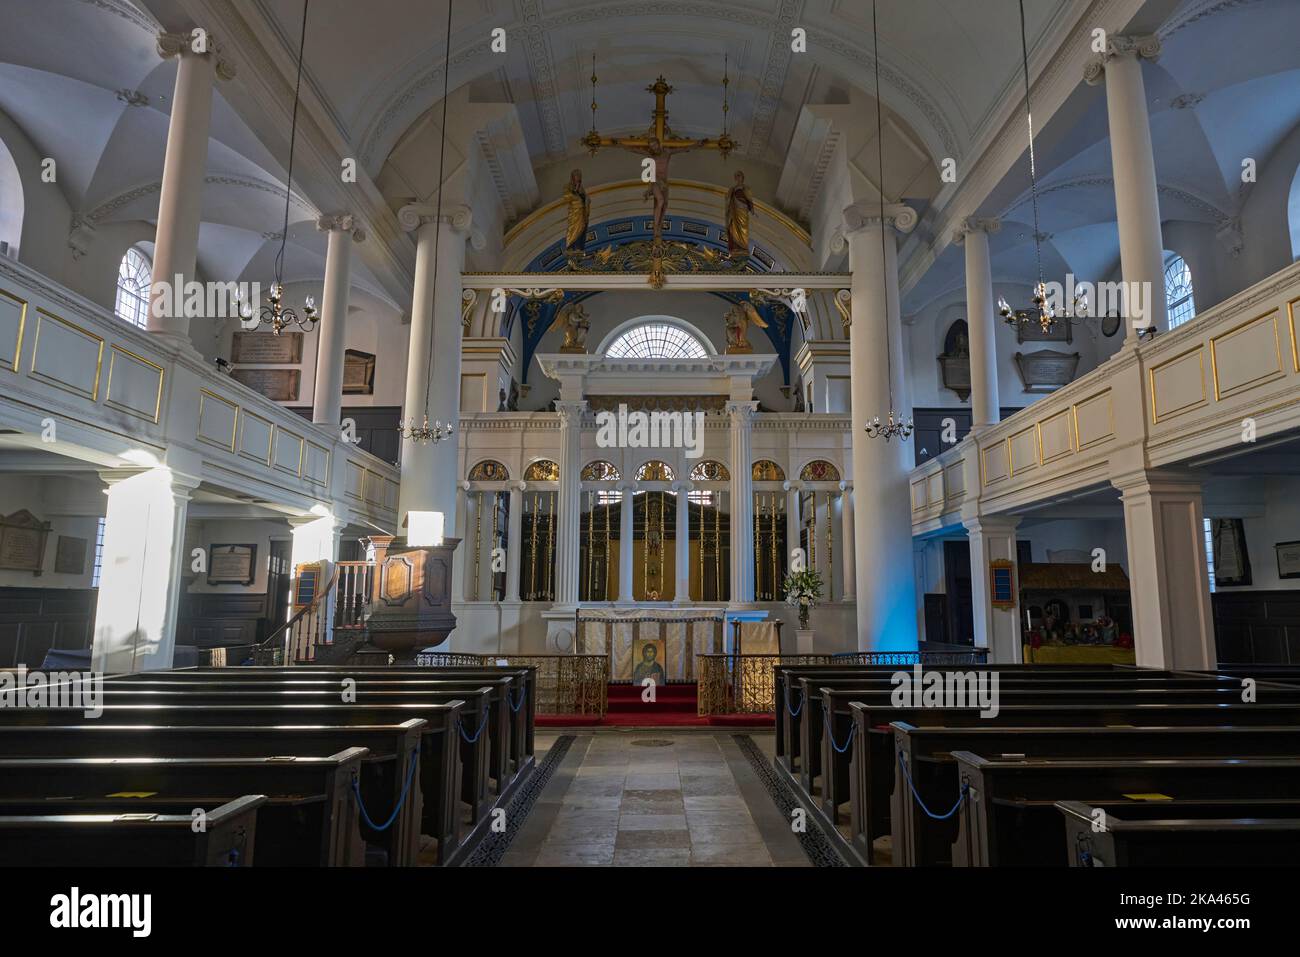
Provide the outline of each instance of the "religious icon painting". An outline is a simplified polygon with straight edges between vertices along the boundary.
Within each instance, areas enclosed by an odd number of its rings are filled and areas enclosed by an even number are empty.
[[[655,639],[637,638],[633,640],[632,659],[634,663],[632,681],[634,685],[642,685],[646,679],[651,679],[657,687],[666,685],[666,674],[663,664],[666,659],[666,642],[663,638]]]

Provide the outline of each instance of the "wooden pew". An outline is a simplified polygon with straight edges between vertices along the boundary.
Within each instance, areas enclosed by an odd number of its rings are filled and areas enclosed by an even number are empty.
[[[978,727],[1029,728],[1078,727],[1087,728],[1192,726],[1197,727],[1259,727],[1300,725],[1300,704],[1222,704],[1004,705],[995,719],[982,718],[977,710],[944,710],[928,708],[893,708],[890,704],[851,702],[855,730],[850,750],[850,835],[854,850],[866,861],[870,861],[874,840],[891,833],[890,807],[897,763],[892,722],[904,722],[920,728],[941,727],[955,728]]]
[[[394,669],[390,668],[360,669],[341,667],[327,669],[304,666],[280,669],[248,667],[150,672],[108,677],[105,688],[125,687],[140,688],[158,686],[160,690],[200,688],[212,685],[231,690],[254,690],[264,686],[295,690],[339,690],[346,679],[356,682],[357,688],[394,691],[446,687],[448,682],[497,687],[490,718],[495,729],[505,723],[510,734],[500,732],[491,736],[490,773],[499,794],[531,767],[534,752],[535,668]]]
[[[257,812],[268,802],[265,795],[244,795],[207,811],[205,830],[194,832],[191,814],[56,814],[0,816],[0,866],[54,866],[245,867],[254,865]]]
[[[895,687],[886,679],[852,679],[828,684],[822,679],[800,678],[800,687],[809,708],[800,729],[806,756],[800,766],[800,781],[805,791],[812,795],[814,782],[820,776],[821,804],[832,821],[837,819],[839,805],[849,799],[849,748],[844,743],[853,732],[849,703],[873,694],[876,702],[892,698]],[[1086,675],[1075,678],[1048,675],[1022,676],[999,677],[999,701],[1006,704],[1033,703],[1041,697],[1053,704],[1108,702],[1196,703],[1214,701],[1241,702],[1241,686],[1234,681],[1216,682],[1212,678],[1178,677],[1094,680]],[[1300,703],[1300,688],[1261,685],[1258,690],[1259,700]]]
[[[269,758],[0,758],[0,813],[13,809],[18,816],[33,815],[33,806],[45,807],[45,814],[57,812],[65,801],[75,801],[79,812],[102,806],[103,811],[121,813],[124,806],[154,812],[164,804],[185,814],[198,807],[218,806],[249,791],[267,796],[267,803],[259,809],[259,864],[298,866],[365,866],[353,781],[360,778],[361,763],[367,753],[364,748],[351,748],[327,757]],[[143,792],[142,799],[128,796]]]
[[[990,760],[963,750],[952,754],[968,791],[958,812],[959,830],[953,849],[953,866],[1067,866],[1065,821],[1055,805],[1058,800],[1075,800],[1115,813],[1122,820],[1126,809],[1138,803],[1124,795],[1165,795],[1175,800],[1159,802],[1175,818],[1181,801],[1196,805],[1223,803],[1241,806],[1255,802],[1275,806],[1293,801],[1300,817],[1300,758],[1225,758],[1163,759],[1129,758]]]
[[[485,688],[438,703],[408,704],[345,704],[147,705],[105,705],[100,719],[88,719],[81,708],[0,709],[0,725],[26,727],[44,725],[194,725],[266,727],[280,726],[388,725],[415,718],[425,719],[429,726],[423,734],[419,773],[423,799],[422,832],[438,839],[440,861],[453,854],[459,845],[459,814],[456,797],[467,805],[472,824],[485,819],[488,809],[486,735],[467,742],[459,729],[462,710],[479,714],[491,691]]]
[[[375,831],[361,821],[363,839],[386,850],[389,866],[415,866],[419,854],[423,791],[417,778],[406,788],[429,723],[423,719],[412,719],[393,725],[287,727],[102,725],[91,721],[83,725],[23,727],[0,726],[0,758],[143,757],[256,757],[295,756],[327,757],[352,747],[366,748],[369,753],[362,763],[361,797],[374,822],[381,825],[402,802],[396,818],[386,830]],[[440,800],[445,805],[454,800],[454,789]],[[458,828],[459,818],[452,814],[451,828]],[[449,839],[458,842],[458,830]]]
[[[461,717],[461,725],[466,735],[486,738],[488,753],[488,772],[496,795],[504,794],[514,779],[510,758],[514,725],[508,697],[511,680],[497,677],[490,680],[429,682],[390,688],[358,683],[355,687],[355,704],[369,704],[444,701],[450,696],[463,696],[487,687],[490,693],[485,709],[477,712],[466,708]],[[105,682],[103,697],[104,703],[191,703],[234,704],[287,703],[352,704],[343,700],[343,684],[329,681],[315,688],[269,682],[257,682],[249,685],[209,682],[199,682],[194,684],[115,681]]]
[[[920,800],[934,814],[944,814],[953,806],[960,792],[957,766],[951,754],[962,749],[989,757],[1163,757],[1300,756],[1300,727],[1138,727],[1116,728],[1048,727],[942,727],[920,728],[903,721],[891,724],[894,741],[895,778],[891,802],[892,864],[896,866],[950,866],[951,850],[957,835],[957,819],[934,820],[917,804]]]
[[[1294,866],[1300,854],[1300,805],[1289,803],[1278,806],[1252,804],[1189,805],[1183,802],[1172,808],[1156,803],[1145,805],[1134,804],[1116,810],[1104,808],[1105,830],[1094,831],[1094,814],[1098,809],[1082,802],[1064,801],[1055,803],[1066,827],[1066,854],[1072,867],[1194,866],[1199,867]]]

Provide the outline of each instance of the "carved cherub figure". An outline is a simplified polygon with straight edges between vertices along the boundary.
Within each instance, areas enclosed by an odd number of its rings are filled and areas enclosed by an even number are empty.
[[[586,354],[586,337],[590,327],[589,318],[580,302],[571,302],[561,306],[550,329],[557,331],[563,329],[564,339],[560,349],[562,353]]]
[[[767,328],[767,324],[750,301],[743,300],[733,306],[726,314],[724,318],[726,325],[728,354],[745,354],[753,352],[753,348],[748,338],[748,325],[752,323],[760,328]]]

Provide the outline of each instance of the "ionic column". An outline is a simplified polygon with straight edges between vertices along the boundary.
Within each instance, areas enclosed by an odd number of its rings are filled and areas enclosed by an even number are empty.
[[[212,35],[198,28],[190,33],[159,33],[156,52],[165,60],[175,57],[179,60],[172,102],[162,176],[154,248],[150,314],[147,319],[147,331],[175,338],[179,344],[189,345],[189,317],[173,314],[173,304],[183,300],[183,285],[195,278],[202,195],[207,165],[214,79],[231,80],[235,74],[234,64],[225,58]],[[164,295],[161,282],[176,290],[173,296]]]
[[[472,542],[475,528],[478,522],[480,497],[477,491],[473,490],[469,482],[461,483],[464,496],[465,520],[463,540],[466,546],[461,550],[464,586],[463,600],[479,600],[479,576],[475,574],[474,566],[476,555]]]
[[[1123,505],[1137,665],[1166,669],[1199,670],[1217,667],[1217,657],[1204,537],[1202,491],[1199,479],[1190,475],[1150,470],[1111,479],[1113,485],[1120,490]]]
[[[730,605],[752,604],[755,599],[752,470],[752,421],[757,405],[755,401],[728,401],[726,408],[730,423],[730,549],[731,553],[730,576],[731,593]]]
[[[788,480],[782,485],[787,494],[786,514],[787,559],[791,558],[795,549],[800,546],[801,517],[800,512],[801,492],[802,486],[800,482],[792,480]]]
[[[351,246],[365,240],[365,233],[350,214],[335,214],[318,219],[317,228],[328,233],[325,274],[318,336],[313,401],[313,423],[336,427],[340,425],[346,330],[350,285]]]
[[[840,601],[849,602],[854,601],[856,592],[855,570],[853,490],[850,482],[842,481],[838,484],[841,491],[842,545],[841,554],[843,581],[843,593]]]
[[[989,235],[1001,229],[999,220],[969,218],[955,231],[954,242],[965,245],[967,316],[971,385],[972,423],[975,428],[1001,421],[997,369],[996,324],[989,243]]]
[[[92,649],[92,669],[97,672],[126,673],[172,667],[183,560],[187,560],[184,543],[188,502],[198,480],[161,467],[142,472],[122,471],[102,472],[101,477],[108,486],[101,579],[97,594]]]
[[[621,493],[620,508],[620,537],[618,602],[630,604],[633,600],[634,566],[634,504],[635,482],[627,481],[617,486]]]
[[[556,577],[555,604],[561,606],[577,605],[579,598],[581,498],[581,475],[580,444],[582,421],[587,405],[585,401],[557,401],[556,410],[560,417],[560,432],[559,479],[556,512]]]
[[[898,289],[896,234],[915,227],[916,213],[905,205],[886,206],[883,255],[879,213],[873,203],[845,209],[846,230],[852,275],[850,353],[854,375],[851,382],[853,488],[863,492],[863,501],[855,507],[855,541],[864,544],[862,561],[855,562],[856,584],[857,647],[865,651],[913,650],[917,643],[917,626],[914,572],[910,562],[899,558],[911,554],[911,507],[908,475],[911,465],[911,443],[897,439],[868,438],[863,426],[877,415],[884,421],[889,410],[891,375],[895,413],[906,415]]]
[[[672,488],[675,494],[676,511],[675,522],[675,587],[674,604],[685,604],[690,602],[689,588],[690,556],[689,547],[689,493],[693,486],[690,481],[678,481],[673,483]]]
[[[523,499],[523,494],[526,489],[526,483],[521,480],[510,484],[509,489],[506,593],[505,602],[520,602],[520,564],[518,559],[521,555]]]
[[[1001,559],[1015,563],[1017,559],[1016,530],[1020,521],[1019,516],[992,516],[967,519],[963,523],[967,530],[971,565],[972,603],[975,647],[988,648],[990,663],[1019,663],[1022,659],[1021,617],[1024,612],[1018,606],[1009,608],[995,607],[992,602],[989,562]],[[1017,568],[1013,573],[1014,589],[1019,590],[1019,576]]]
[[[1141,64],[1141,59],[1155,60],[1161,52],[1161,41],[1155,34],[1137,36],[1109,35],[1106,49],[1085,68],[1085,80],[1091,85],[1105,83],[1115,196],[1119,231],[1122,280],[1130,290],[1133,282],[1143,284],[1144,300],[1148,305],[1148,315],[1138,318],[1129,308],[1126,342],[1136,343],[1138,329],[1151,325],[1163,330],[1168,327],[1163,275],[1163,244],[1151,132]]]
[[[412,204],[401,208],[397,216],[403,228],[416,231],[417,248],[403,420],[413,419],[418,428],[427,412],[429,422],[459,427],[459,409],[461,341],[461,279],[465,258],[465,240],[471,229],[471,212],[463,206],[442,214],[442,229],[435,222],[436,211],[426,204]],[[456,526],[455,491],[458,480],[458,440],[454,437],[442,441],[421,443],[403,439],[399,496],[399,520],[413,510],[443,512],[446,538],[461,537]]]

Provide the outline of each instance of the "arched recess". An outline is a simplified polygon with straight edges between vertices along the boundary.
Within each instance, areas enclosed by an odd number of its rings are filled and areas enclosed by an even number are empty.
[[[715,460],[704,460],[692,467],[689,477],[691,481],[730,481],[730,472],[724,464]]]
[[[0,140],[0,253],[16,259],[21,239],[25,208],[23,188],[17,164],[5,143]]]
[[[558,464],[552,460],[546,459],[539,459],[529,464],[525,470],[524,475],[524,481],[551,482],[557,482],[560,478],[560,472]]]
[[[616,327],[604,338],[594,353],[598,355],[606,355],[614,345],[627,334],[638,327],[657,324],[663,324],[678,329],[691,339],[696,340],[708,356],[717,355],[717,351],[709,337],[691,323],[673,316],[663,315],[645,315],[625,321]]]
[[[675,481],[675,471],[671,466],[660,460],[649,460],[638,467],[635,474],[636,481]]]
[[[493,460],[482,460],[473,466],[468,473],[468,481],[504,481],[509,479],[508,469],[500,462]]]
[[[594,460],[583,467],[581,474],[581,481],[616,481],[621,478],[621,474],[616,466],[605,460]]]
[[[787,478],[781,466],[771,460],[763,459],[754,462],[752,466],[752,481],[783,481]]]
[[[840,481],[841,477],[839,470],[833,463],[823,459],[815,459],[804,465],[800,472],[800,481],[822,482]]]

